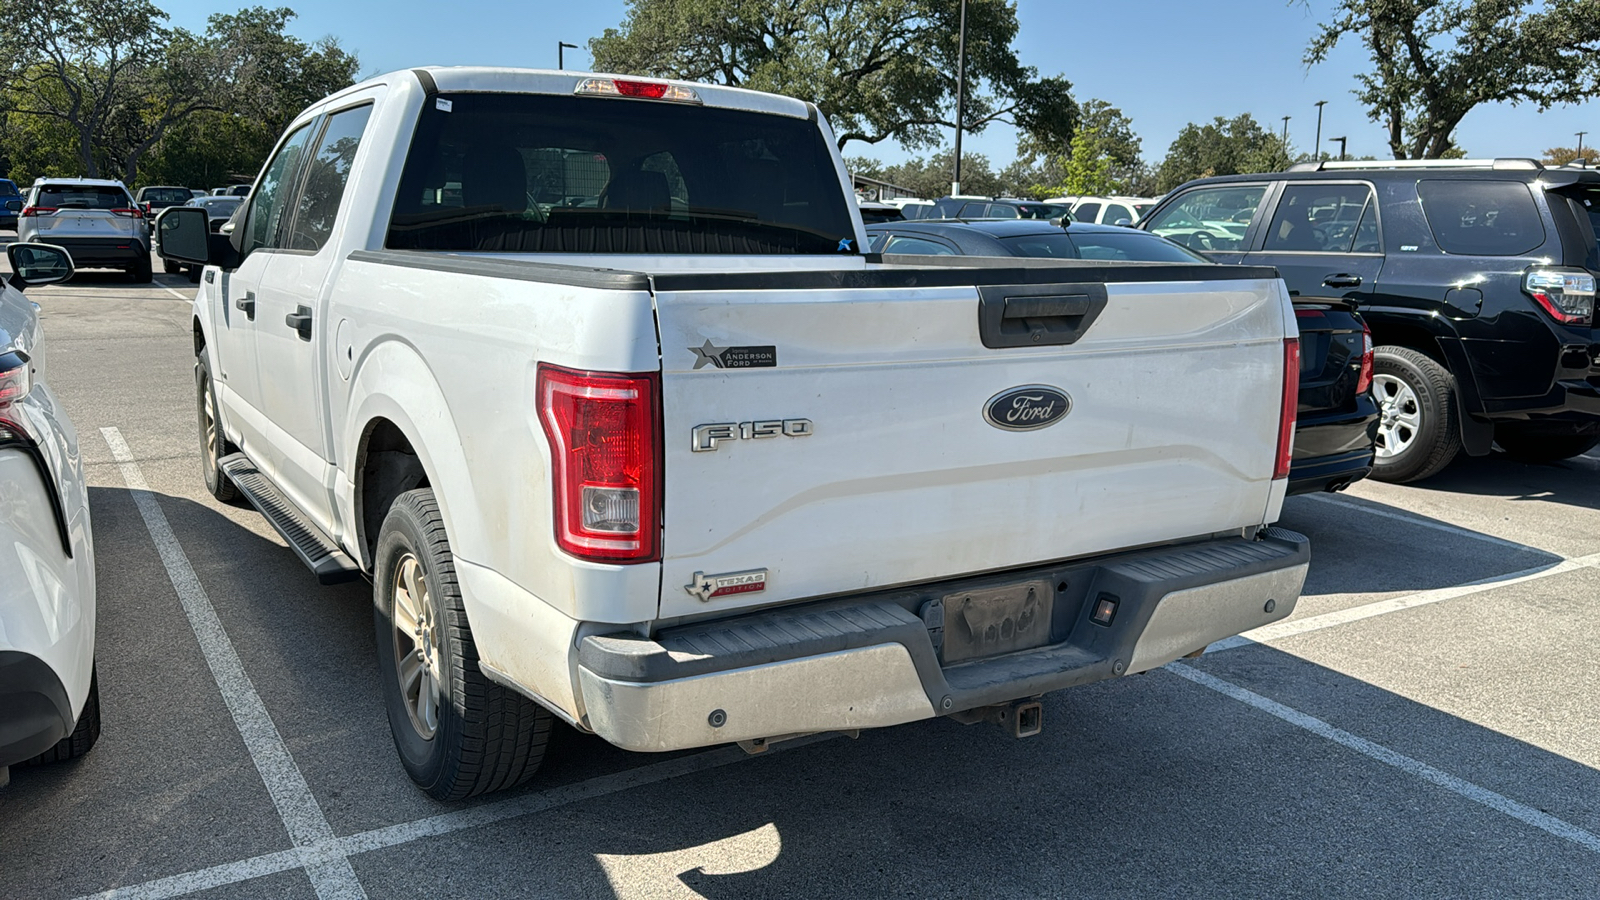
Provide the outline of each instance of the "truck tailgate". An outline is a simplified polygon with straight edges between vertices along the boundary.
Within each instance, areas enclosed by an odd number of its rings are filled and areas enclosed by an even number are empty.
[[[662,618],[673,618],[1026,565],[1216,533],[1273,520],[1282,494],[1271,485],[1282,391],[1287,298],[1269,269],[1130,266],[1039,269],[868,269],[824,284],[831,272],[772,278],[682,275],[657,277],[665,439]],[[1095,308],[1072,343],[992,347],[980,328],[980,289],[992,303],[1068,303],[1042,313]],[[1024,408],[1059,402],[1045,387],[1066,395],[1068,413],[1035,430],[1008,430],[986,421],[986,406],[1015,387],[1033,390]],[[765,570],[765,584],[754,578],[711,579]]]

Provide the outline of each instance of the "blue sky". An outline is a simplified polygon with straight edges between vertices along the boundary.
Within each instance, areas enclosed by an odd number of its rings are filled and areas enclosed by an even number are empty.
[[[1103,98],[1130,115],[1148,161],[1159,161],[1183,124],[1246,112],[1279,131],[1287,114],[1291,142],[1307,152],[1314,142],[1317,100],[1326,100],[1322,135],[1347,135],[1351,155],[1387,156],[1385,132],[1367,119],[1350,92],[1366,61],[1358,44],[1340,47],[1333,59],[1308,71],[1300,61],[1304,46],[1331,5],[1327,0],[1311,0],[1310,8],[1283,0],[1232,0],[1208,4],[1182,0],[1019,0],[1019,56],[1043,74],[1064,74],[1073,84],[1077,99]],[[301,14],[290,30],[307,40],[331,34],[360,56],[364,75],[428,64],[470,64],[555,67],[557,40],[581,45],[566,51],[567,68],[588,68],[587,40],[624,19],[623,0],[456,0],[320,0],[314,3],[274,0],[294,7]],[[1600,104],[1594,102],[1540,113],[1532,105],[1479,107],[1459,127],[1456,140],[1474,156],[1538,156],[1547,146],[1571,146],[1579,129],[1593,131],[1584,142],[1600,144]],[[964,149],[987,154],[998,169],[1014,157],[1015,135],[1008,127],[993,126],[979,135],[964,137]],[[200,31],[210,13],[236,10],[238,5],[205,0],[157,0],[177,24]],[[912,154],[886,141],[874,147],[852,142],[844,152],[896,162]]]

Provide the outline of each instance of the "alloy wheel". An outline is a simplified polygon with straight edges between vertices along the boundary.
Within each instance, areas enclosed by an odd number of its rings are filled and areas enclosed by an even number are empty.
[[[1375,374],[1372,383],[1373,394],[1379,405],[1380,419],[1376,445],[1376,455],[1382,459],[1394,458],[1414,445],[1421,427],[1422,415],[1420,400],[1414,389],[1401,378],[1388,374]]]
[[[402,701],[406,708],[412,727],[423,740],[431,739],[439,727],[441,680],[439,628],[425,570],[415,554],[406,551],[396,565],[393,588],[393,635],[396,665]]]

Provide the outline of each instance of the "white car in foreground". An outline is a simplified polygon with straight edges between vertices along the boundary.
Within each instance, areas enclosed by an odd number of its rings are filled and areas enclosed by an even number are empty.
[[[46,384],[46,355],[36,307],[20,293],[27,286],[65,281],[74,271],[69,253],[57,247],[35,244],[12,244],[7,250],[12,272],[0,288],[0,549],[0,628],[0,787],[9,781],[10,766],[70,759],[86,753],[98,738],[100,722],[94,663],[96,595],[88,497],[75,432]]]

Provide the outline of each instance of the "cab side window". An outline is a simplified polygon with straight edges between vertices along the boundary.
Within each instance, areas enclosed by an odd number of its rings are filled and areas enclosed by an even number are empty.
[[[303,185],[299,193],[287,243],[288,250],[319,251],[330,237],[359,144],[372,110],[371,104],[338,112],[330,117],[314,152],[309,158]]]
[[[1081,204],[1072,211],[1071,216],[1074,221],[1089,223],[1093,223],[1097,222],[1101,204],[1095,202]]]
[[[1364,217],[1372,201],[1372,190],[1366,185],[1291,184],[1285,187],[1272,220],[1264,247],[1265,251],[1351,253],[1364,226]],[[1374,217],[1362,242],[1368,244],[1376,244],[1376,221]]]
[[[294,131],[281,147],[264,172],[251,197],[249,210],[245,219],[245,234],[241,250],[245,256],[256,250],[280,247],[280,232],[287,206],[286,200],[299,172],[313,123],[307,123]]]
[[[1197,251],[1237,251],[1243,249],[1243,240],[1265,193],[1265,187],[1260,185],[1206,187],[1188,191],[1157,213],[1148,227],[1149,231]]]

